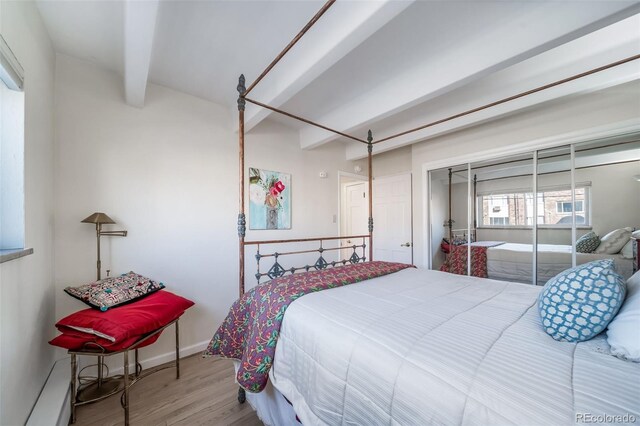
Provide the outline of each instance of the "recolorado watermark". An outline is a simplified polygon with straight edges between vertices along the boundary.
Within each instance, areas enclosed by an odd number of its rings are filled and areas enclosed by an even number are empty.
[[[620,414],[614,415],[604,414],[582,413],[576,413],[576,423],[583,424],[631,424],[636,423],[637,419],[635,415],[627,413],[628,414]]]

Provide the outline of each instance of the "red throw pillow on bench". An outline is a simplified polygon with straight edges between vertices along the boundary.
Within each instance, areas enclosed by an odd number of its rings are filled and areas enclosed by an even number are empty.
[[[48,343],[52,345],[71,350],[85,350],[100,349],[101,346],[106,352],[115,352],[129,347],[143,336],[137,336],[118,342],[114,342],[84,333],[78,332],[78,335],[64,333],[56,337]],[[145,341],[136,348],[141,348],[149,345],[157,341],[161,333],[159,333],[145,340]],[[99,346],[95,345],[94,343],[98,344]]]
[[[79,331],[92,337],[98,336],[101,340],[116,343],[121,343],[128,339],[135,338],[136,340],[141,336],[163,327],[181,316],[185,310],[194,305],[194,302],[164,290],[160,290],[138,301],[102,312],[91,308],[74,313],[58,321],[56,326],[62,333],[77,337]]]

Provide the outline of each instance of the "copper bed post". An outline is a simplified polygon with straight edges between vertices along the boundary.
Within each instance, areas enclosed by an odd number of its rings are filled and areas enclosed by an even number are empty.
[[[239,298],[245,293],[244,285],[244,243],[246,232],[246,223],[244,199],[244,183],[245,179],[244,162],[244,127],[245,95],[246,91],[245,84],[245,76],[241,74],[238,81],[237,89],[239,96],[237,102],[239,118],[239,203],[239,210],[237,224],[237,228],[239,240]],[[237,398],[240,403],[244,403],[246,400],[245,390],[239,386]]]
[[[244,183],[245,179],[244,162],[244,114],[246,101],[244,97],[246,92],[245,85],[245,79],[244,75],[240,75],[237,88],[239,95],[237,102],[239,117],[239,211],[237,224],[237,228],[239,240],[239,298],[244,294],[244,242],[246,231],[246,222],[244,200]]]
[[[369,242],[369,262],[373,261],[373,231],[374,227],[373,222],[373,216],[372,212],[373,208],[372,201],[373,196],[372,187],[372,182],[373,178],[372,173],[372,158],[373,140],[372,131],[369,129],[367,138],[368,146],[367,144],[368,156],[368,181],[369,201],[368,206],[369,216],[368,220]]]

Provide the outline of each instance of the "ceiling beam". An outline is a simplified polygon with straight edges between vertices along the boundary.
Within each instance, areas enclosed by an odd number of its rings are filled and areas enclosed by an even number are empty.
[[[124,76],[125,96],[127,104],[140,108],[144,107],[145,96],[151,60],[159,1],[155,0],[138,1],[134,0],[126,0],[124,14]]]
[[[640,81],[640,70],[637,64],[630,63],[619,68],[606,71],[607,75],[592,75],[576,81],[525,97],[514,100],[512,104],[508,106],[504,104],[469,115],[453,121],[440,124],[391,140],[376,145],[374,152],[378,154],[412,144],[429,140],[441,136],[502,118],[538,106],[558,100],[609,88],[633,81]],[[361,159],[366,157],[366,150],[358,144],[349,144],[346,148],[346,160],[353,160]]]
[[[549,15],[548,10],[542,7],[532,7],[530,13],[523,15],[521,20],[516,20],[498,29],[494,28],[482,38],[463,40],[453,47],[436,62],[426,57],[422,64],[397,74],[382,84],[345,105],[334,109],[317,120],[350,133],[356,133],[364,127],[369,127],[387,118],[455,91],[474,82],[588,34],[636,13],[639,7],[622,7],[617,12],[605,18],[590,22],[590,13],[586,8],[583,16],[568,16],[564,14]],[[300,130],[300,144],[302,149],[311,149],[334,140],[336,136],[320,129],[306,127]],[[528,31],[515,30],[520,26],[529,27]],[[480,49],[484,54],[478,55]]]
[[[328,69],[413,3],[413,1],[382,0],[373,2],[336,2],[321,19],[278,64],[267,76],[262,84],[256,86],[252,94],[253,98],[277,108],[284,104]],[[272,112],[263,108],[250,108],[245,114],[245,131],[248,132],[268,116]]]
[[[411,117],[400,122],[392,117],[375,124],[374,135],[378,139],[496,101],[500,99],[620,60],[637,54],[640,43],[640,33],[634,30],[640,26],[640,15],[636,15],[534,57],[501,71],[483,78],[449,94],[445,97],[438,98],[407,111],[403,115]],[[382,152],[429,139],[502,117],[508,114],[565,97],[603,89],[640,79],[640,59],[631,62],[481,111],[396,138],[376,145],[376,152]],[[358,147],[347,146],[347,159],[363,158],[363,151]],[[376,135],[376,127],[385,130]]]

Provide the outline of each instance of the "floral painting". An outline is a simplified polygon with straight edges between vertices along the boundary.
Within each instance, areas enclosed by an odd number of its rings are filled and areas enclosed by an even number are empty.
[[[249,221],[250,229],[254,230],[277,229],[291,229],[291,175],[286,173],[263,170],[255,168],[249,168],[249,192],[250,196],[249,209]]]

